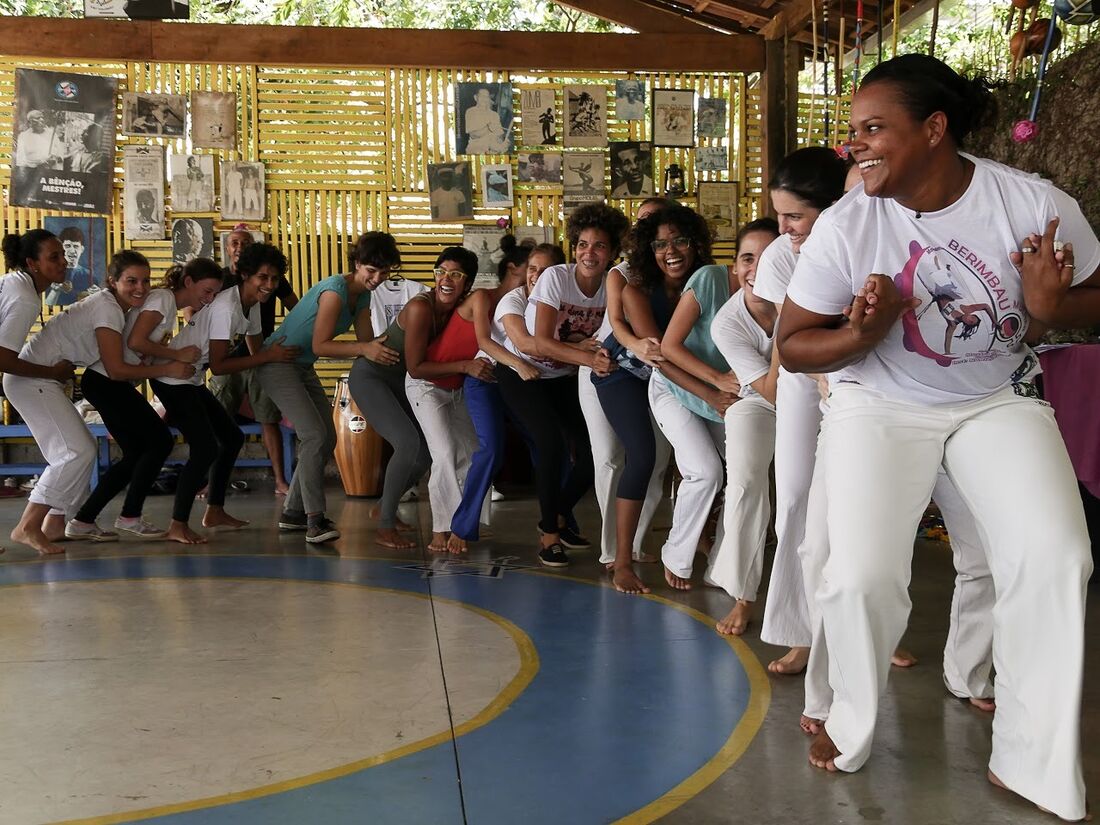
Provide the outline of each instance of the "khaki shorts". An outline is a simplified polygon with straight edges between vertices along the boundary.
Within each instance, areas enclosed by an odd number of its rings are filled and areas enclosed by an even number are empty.
[[[253,414],[253,419],[259,424],[279,424],[283,415],[263,389],[254,369],[248,369],[241,372],[217,376],[210,376],[208,383],[209,390],[229,413],[234,416],[238,415],[243,397],[247,394]]]

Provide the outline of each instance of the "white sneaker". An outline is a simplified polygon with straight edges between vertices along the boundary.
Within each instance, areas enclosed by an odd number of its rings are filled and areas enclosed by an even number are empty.
[[[119,537],[115,532],[101,529],[96,523],[85,524],[73,519],[66,524],[65,531],[66,538],[74,540],[89,540],[95,542],[106,542],[117,541]]]
[[[168,531],[150,523],[140,517],[128,518],[124,518],[120,516],[116,520],[114,525],[116,529],[126,532],[139,537],[148,539],[165,537]]]
[[[496,486],[491,486],[490,491],[490,500],[493,502],[501,501],[506,497],[494,487]]]
[[[410,488],[405,492],[399,500],[400,503],[404,503],[413,501],[417,500],[418,497],[416,488]]]

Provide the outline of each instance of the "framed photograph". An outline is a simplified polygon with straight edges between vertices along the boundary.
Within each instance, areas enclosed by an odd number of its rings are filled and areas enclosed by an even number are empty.
[[[563,189],[564,209],[570,210],[586,203],[597,203],[605,201],[605,153],[568,153],[564,156]]]
[[[624,141],[610,143],[611,191],[611,198],[645,198],[654,196],[655,192],[653,176],[653,155],[650,142]]]
[[[668,89],[653,89],[653,145],[664,147],[694,147],[694,98],[695,94],[693,90]]]
[[[635,79],[616,80],[616,116],[618,120],[628,121],[637,120],[644,120],[645,112],[645,86],[643,81]]]
[[[558,144],[555,90],[542,88],[521,89],[522,137],[522,145],[528,146],[539,145],[554,145]]]
[[[607,88],[597,85],[570,85],[565,87],[565,115],[563,141],[565,146],[588,147],[605,147],[607,143]]]
[[[487,208],[510,207],[514,206],[512,169],[511,164],[503,164],[499,165],[485,165],[481,167],[481,187],[483,206]]]
[[[562,154],[558,152],[534,152],[530,153],[519,153],[518,158],[518,178],[520,183],[549,183],[560,184],[562,180]]]
[[[183,154],[170,156],[171,203],[173,212],[211,212],[214,207],[214,157],[209,155],[192,155]]]
[[[456,155],[510,154],[515,150],[512,129],[514,117],[512,98],[512,87],[510,83],[455,83]]]
[[[739,201],[738,184],[734,182],[704,182],[698,182],[698,212],[708,221],[717,240],[732,240],[736,238],[738,227],[738,205]]]
[[[183,136],[185,123],[186,99],[184,95],[153,94],[130,92],[124,92],[122,98],[122,134],[127,135],[145,135],[175,137]]]
[[[439,164],[428,164],[427,175],[428,179],[431,220],[442,222],[456,222],[473,219],[473,203],[471,173],[469,162],[451,162]]]
[[[727,121],[727,101],[723,98],[700,98],[698,104],[698,137],[723,138],[728,136]]]
[[[707,146],[695,148],[695,167],[697,171],[726,171],[729,167],[729,147],[719,147]]]
[[[98,76],[17,68],[15,72],[15,107],[12,126],[13,134],[10,205],[54,210],[105,213],[112,209],[117,79]]]
[[[55,234],[61,242],[67,266],[66,280],[61,284],[53,284],[45,291],[45,303],[50,306],[67,306],[75,302],[91,289],[102,287],[107,266],[106,219],[101,217],[51,217],[44,218],[43,224],[45,229]]]
[[[191,92],[191,132],[192,142],[195,147],[222,149],[234,149],[236,145],[237,121],[237,95],[233,93],[195,91]]]
[[[190,0],[84,0],[84,17],[100,17],[127,18],[137,20],[190,19]]]
[[[500,248],[501,238],[506,234],[504,230],[496,226],[476,225],[466,225],[463,229],[463,241],[462,246],[476,254],[478,258],[478,275],[488,275],[497,276],[497,265],[492,259],[493,254]]]
[[[265,218],[266,209],[264,165],[258,162],[222,161],[221,166],[221,218],[232,220],[260,221]]]
[[[165,160],[164,147],[155,145],[129,145],[124,147],[123,163],[124,177],[123,197],[124,205],[124,233],[127,240],[162,240],[165,235]]]
[[[218,245],[220,256],[220,261],[223,266],[230,266],[230,255],[228,249],[228,241],[231,234],[233,234],[233,230],[218,231]],[[265,239],[265,232],[258,230],[249,230],[254,243],[262,243]]]
[[[205,257],[213,259],[214,253],[214,241],[213,220],[209,218],[180,218],[172,220],[172,258],[173,264],[184,264],[197,257]]]

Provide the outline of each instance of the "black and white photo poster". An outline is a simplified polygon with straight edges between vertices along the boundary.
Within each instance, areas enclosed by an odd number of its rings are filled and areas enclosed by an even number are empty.
[[[237,121],[237,95],[233,93],[202,91],[192,91],[191,96],[191,132],[192,142],[195,147],[222,149],[234,149],[236,145]]]
[[[260,221],[265,217],[265,206],[264,165],[258,162],[225,161],[221,162],[221,218],[231,220]]]
[[[610,143],[611,189],[611,198],[646,198],[656,195],[653,177],[653,155],[650,142],[630,141]]]
[[[594,85],[571,85],[565,87],[565,96],[564,145],[582,147],[605,147],[607,143],[607,91],[604,86]]]
[[[16,105],[14,114],[11,205],[59,210],[107,213],[111,208],[115,139],[115,117],[117,82],[114,78],[20,68],[16,70]]]
[[[510,83],[463,83],[455,83],[456,155],[512,154],[514,146],[512,127],[514,117],[512,101],[512,87]]]
[[[654,146],[673,147],[689,147],[694,145],[694,98],[695,94],[693,90],[668,89],[654,89],[653,94],[653,141]]]
[[[466,162],[450,162],[452,163],[428,164],[427,171],[431,217],[432,221],[447,222],[455,222],[473,219],[473,203],[470,164]]]
[[[123,96],[122,115],[122,135],[148,135],[178,137],[183,136],[186,107],[186,97],[182,95],[156,94],[125,92]]]
[[[124,147],[123,165],[124,173],[123,199],[124,203],[124,233],[127,241],[164,239],[165,231],[164,211],[165,199],[165,158],[163,146],[128,145]]]
[[[563,163],[564,168],[563,179],[563,207],[567,212],[581,205],[589,203],[599,203],[604,201],[606,196],[605,185],[605,154],[601,152],[594,153],[565,153]]]
[[[523,146],[552,145],[557,144],[557,121],[554,89],[542,88],[523,88],[521,92],[522,142]]]

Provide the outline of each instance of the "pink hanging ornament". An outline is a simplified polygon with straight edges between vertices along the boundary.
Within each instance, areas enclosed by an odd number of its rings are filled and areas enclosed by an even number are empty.
[[[1039,129],[1038,123],[1032,120],[1020,120],[1015,123],[1012,129],[1012,139],[1018,143],[1023,143],[1031,141],[1038,135]]]

